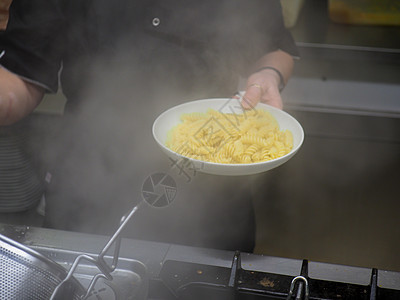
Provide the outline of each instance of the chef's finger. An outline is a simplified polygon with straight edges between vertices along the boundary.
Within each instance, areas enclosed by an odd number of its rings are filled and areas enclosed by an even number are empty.
[[[240,99],[241,98],[241,94],[239,92],[235,92],[231,98],[234,99]]]

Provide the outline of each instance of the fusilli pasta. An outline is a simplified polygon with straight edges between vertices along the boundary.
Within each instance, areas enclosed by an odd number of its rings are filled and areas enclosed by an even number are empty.
[[[241,114],[224,114],[215,110],[211,109],[204,113],[192,113],[182,114],[181,119],[182,122],[176,126],[170,131],[166,146],[172,150],[184,156],[200,160],[219,163],[231,163],[235,164],[244,163],[253,163],[271,160],[285,155],[290,152],[293,147],[293,138],[292,134],[289,130],[281,131],[278,123],[274,117],[268,112],[263,110],[255,110]]]

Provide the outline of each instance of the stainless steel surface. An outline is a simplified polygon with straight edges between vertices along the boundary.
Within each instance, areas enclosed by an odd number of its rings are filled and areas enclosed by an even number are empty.
[[[87,300],[96,299],[112,300],[117,299],[126,299],[131,296],[136,300],[146,299],[148,291],[148,276],[146,268],[141,262],[133,259],[122,258],[118,260],[118,264],[115,270],[111,272],[112,280],[101,279],[96,282],[90,292],[87,296]],[[53,260],[66,269],[70,269],[75,259],[81,252],[62,249],[54,249],[46,247],[35,248],[47,257],[51,257]],[[98,273],[98,269],[95,265],[85,262],[81,262],[75,271],[74,276],[84,288],[85,290],[89,290],[91,284],[93,279]],[[111,261],[112,257],[106,256],[107,261]],[[95,256],[96,249],[90,254]]]
[[[113,280],[99,280],[87,299],[105,299],[109,300],[120,299],[174,299],[194,299],[185,297],[191,295],[198,299],[232,299],[236,291],[255,293],[253,299],[285,299],[288,295],[292,283],[294,295],[301,299],[301,294],[305,294],[307,283],[309,288],[309,296],[324,299],[335,299],[326,294],[329,290],[330,295],[340,294],[343,299],[376,299],[374,298],[365,298],[367,294],[373,295],[373,289],[380,295],[377,299],[386,299],[383,294],[394,300],[400,293],[400,272],[389,272],[380,270],[311,262],[261,255],[174,245],[127,239],[123,239],[117,267],[112,274]],[[107,241],[109,237],[39,228],[0,224],[0,231],[14,237],[20,242],[34,249],[46,257],[50,258],[66,269],[70,268],[75,258],[83,252],[95,256]],[[76,279],[87,289],[91,280],[98,270],[93,264],[79,264],[75,274]],[[279,292],[273,295],[270,284],[276,284]],[[371,287],[369,279],[374,278],[378,285]],[[210,297],[203,297],[193,293],[206,293]],[[107,261],[112,261],[112,257],[107,256]],[[345,298],[352,294],[356,298]],[[146,262],[146,269],[142,262]],[[305,281],[298,276],[305,277]]]
[[[282,95],[286,99],[284,108],[299,111],[307,111],[324,114],[325,113],[330,113],[355,116],[390,118],[400,119],[400,105],[399,101],[400,89],[400,85],[384,83],[363,81],[349,81],[333,79],[328,73],[325,79],[317,78],[309,78],[293,77],[289,85]]]
[[[156,277],[160,274],[163,264],[167,261],[177,260],[186,262],[226,267],[231,267],[234,252],[211,249],[200,248],[137,240],[122,239],[120,258],[118,268],[125,270],[131,269],[143,276],[142,262],[147,266],[147,276]],[[96,255],[102,247],[108,238],[104,236],[93,235],[40,228],[20,226],[12,226],[0,223],[0,233],[6,231],[10,235],[14,234],[18,235],[20,241],[59,263],[64,264],[78,253],[87,253],[91,255]],[[246,253],[242,253],[242,265],[243,269],[293,276],[297,276],[301,270],[302,260],[263,255],[258,255]],[[366,279],[371,270],[367,268],[326,263],[314,262],[309,262],[309,276],[316,279],[340,280],[340,278],[356,284],[364,285],[368,283]],[[393,289],[400,290],[400,272],[393,272],[380,269],[378,273],[383,275],[379,280],[379,286]],[[83,270],[89,267],[83,266]],[[92,270],[96,269],[92,266]]]
[[[121,219],[121,224],[102,249],[98,255],[83,253],[75,254],[73,258],[67,258],[67,253],[61,252],[57,254],[57,250],[47,250],[47,255],[53,259],[64,257],[57,263],[44,255],[46,250],[40,253],[5,236],[0,235],[0,290],[0,296],[5,299],[15,300],[24,299],[40,300],[49,299],[96,299],[98,291],[102,291],[104,297],[104,289],[107,294],[107,299],[127,299],[133,295],[138,296],[134,299],[145,299],[147,289],[146,282],[146,266],[138,261],[130,261],[129,272],[117,268],[121,241],[121,232],[134,214],[139,209],[140,203]],[[27,230],[23,229],[14,234],[15,238],[20,238],[25,236]],[[106,256],[113,245],[114,247],[113,256]],[[86,293],[82,286],[79,282],[85,283]],[[73,294],[66,296],[72,287]],[[139,273],[132,271],[139,269]],[[61,266],[65,265],[66,269]]]
[[[66,276],[56,287],[51,297],[51,300],[56,299],[58,294],[62,291],[63,286],[69,282],[75,273],[76,269],[80,266],[81,262],[86,260],[96,266],[101,273],[93,275],[83,299],[87,299],[98,282],[102,279],[112,281],[113,277],[112,272],[115,272],[118,261],[121,242],[121,233],[129,221],[141,206],[143,202],[141,202],[130,210],[126,215],[122,217],[120,225],[104,247],[96,257],[86,254],[81,254],[76,257]],[[110,263],[105,260],[106,255],[113,245],[114,247],[114,252]],[[143,269],[147,268],[143,264]]]
[[[65,277],[66,273],[64,269],[41,254],[4,236],[0,236],[0,294],[2,299],[16,300],[23,299],[41,300],[45,299],[49,299],[53,291],[59,282]],[[69,283],[69,287],[61,293],[62,297],[67,297],[71,299],[79,299],[83,291],[81,285],[73,279]]]

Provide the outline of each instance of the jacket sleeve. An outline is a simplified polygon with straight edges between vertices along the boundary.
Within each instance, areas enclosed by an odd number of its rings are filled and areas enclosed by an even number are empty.
[[[13,0],[10,7],[8,24],[6,29],[0,33],[0,63],[3,67],[29,81],[37,84],[52,92],[57,91],[58,85],[58,74],[61,67],[61,63],[63,47],[63,38],[64,18],[61,12],[58,0]]]

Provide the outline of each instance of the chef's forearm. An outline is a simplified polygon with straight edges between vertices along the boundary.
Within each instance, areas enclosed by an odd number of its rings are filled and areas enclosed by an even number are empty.
[[[286,85],[292,73],[294,65],[293,57],[289,54],[281,50],[276,50],[278,51],[271,52],[265,55],[256,63],[253,71],[259,70],[265,67],[270,67],[275,69],[279,71],[283,78],[283,84]],[[273,69],[262,69],[267,72],[276,73]],[[277,73],[275,75],[279,77]]]
[[[43,97],[44,89],[26,81],[25,81],[18,76],[0,67],[0,126],[10,125],[22,119],[30,114],[38,105]]]

